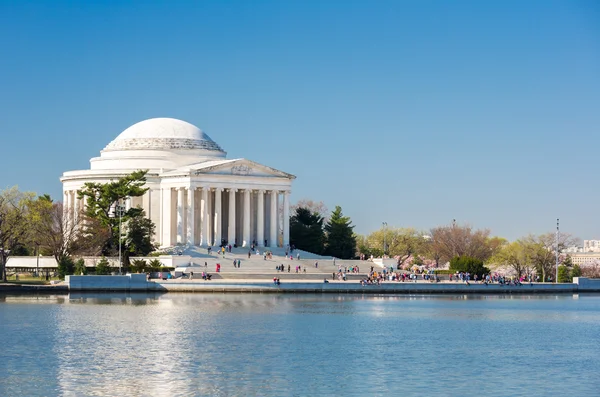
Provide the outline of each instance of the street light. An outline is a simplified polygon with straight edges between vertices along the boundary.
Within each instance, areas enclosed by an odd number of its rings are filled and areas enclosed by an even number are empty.
[[[383,246],[383,256],[385,256],[386,250],[386,234],[387,222],[382,222],[383,232],[383,241],[384,239]]]
[[[558,277],[559,257],[559,218],[557,218],[556,240],[556,274],[555,283],[558,283]]]

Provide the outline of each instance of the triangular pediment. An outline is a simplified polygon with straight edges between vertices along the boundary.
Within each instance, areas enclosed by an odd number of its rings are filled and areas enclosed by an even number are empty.
[[[195,176],[200,175],[231,175],[244,176],[267,177],[281,177],[291,179],[295,179],[295,176],[273,168],[245,159],[234,159],[232,160],[227,160],[201,163],[191,166],[190,169],[191,175]]]

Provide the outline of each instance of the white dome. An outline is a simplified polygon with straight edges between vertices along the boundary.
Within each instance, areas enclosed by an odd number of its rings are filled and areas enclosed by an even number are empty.
[[[198,149],[212,151],[223,152],[220,146],[199,128],[191,124],[181,120],[169,118],[154,118],[138,122],[125,130],[105,147],[104,151],[140,150],[149,150]]]

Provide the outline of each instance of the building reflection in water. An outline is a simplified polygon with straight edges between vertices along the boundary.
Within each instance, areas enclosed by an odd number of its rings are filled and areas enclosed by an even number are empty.
[[[152,395],[159,396],[228,394],[227,389],[239,391],[244,382],[251,384],[252,374],[274,364],[263,361],[258,353],[253,359],[235,357],[240,326],[234,323],[238,317],[250,319],[261,313],[270,314],[274,308],[281,309],[290,302],[279,295],[270,295],[260,299],[247,299],[248,295],[196,295],[181,294],[159,295],[135,294],[86,294],[70,294],[68,303],[60,314],[58,326],[62,341],[56,352],[58,364],[58,382],[64,395]],[[237,379],[233,382],[224,380],[232,376]],[[276,383],[281,387],[283,379],[278,379]],[[85,390],[79,389],[85,384]]]

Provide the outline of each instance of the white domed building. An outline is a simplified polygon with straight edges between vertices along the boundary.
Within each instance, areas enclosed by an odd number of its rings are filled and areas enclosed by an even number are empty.
[[[225,151],[205,133],[194,125],[181,120],[166,118],[156,118],[142,121],[126,129],[100,152],[100,156],[90,159],[91,168],[87,170],[65,172],[61,177],[65,206],[73,218],[86,204],[77,198],[77,191],[87,182],[105,183],[119,178],[137,170],[148,170],[146,186],[150,189],[141,197],[133,197],[126,200],[125,206],[141,207],[156,226],[155,240],[164,248],[180,244],[195,246],[219,246],[223,241],[248,247],[255,240],[259,246],[286,246],[289,242],[289,197],[292,182],[295,176],[246,159],[227,159]]]

